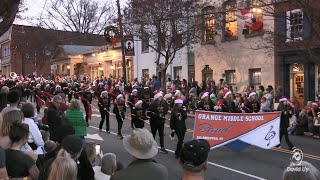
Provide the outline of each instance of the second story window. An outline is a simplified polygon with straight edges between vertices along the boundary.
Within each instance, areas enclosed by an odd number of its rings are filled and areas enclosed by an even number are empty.
[[[203,40],[205,41],[209,41],[214,40],[215,34],[215,22],[214,7],[210,6],[207,7],[206,7],[202,10],[203,16],[204,25],[203,36]]]
[[[243,21],[243,34],[246,35],[260,34],[263,33],[263,2],[260,0],[247,0],[240,4],[240,9]]]
[[[10,45],[5,45],[3,46],[2,47],[2,58],[10,56]]]
[[[237,31],[238,27],[237,22],[237,1],[235,0],[230,0],[225,3],[225,19],[224,32],[224,36],[225,38],[236,37],[237,35]]]
[[[303,38],[303,10],[301,9],[294,9],[296,10],[288,11],[287,14],[287,41],[293,41],[302,40]]]

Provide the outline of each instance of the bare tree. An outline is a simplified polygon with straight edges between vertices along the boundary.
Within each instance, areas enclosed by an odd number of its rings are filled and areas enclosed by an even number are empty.
[[[146,42],[148,46],[156,52],[157,58],[154,60],[157,67],[157,72],[160,72],[161,87],[164,88],[166,80],[166,72],[168,67],[175,58],[178,51],[187,46],[199,40],[198,35],[198,29],[202,28],[201,13],[199,5],[190,0],[132,0],[128,3],[128,7],[125,11],[124,16],[125,14],[126,33],[137,37]]]
[[[101,34],[105,28],[108,24],[112,23],[112,19],[115,14],[115,9],[113,4],[105,2],[106,3],[101,4],[101,2],[96,0],[50,0],[44,14],[39,18],[40,26],[45,27],[52,29],[61,29],[68,31],[95,34]]]
[[[0,36],[1,36],[7,31],[8,31],[12,24],[15,19],[17,12],[18,14],[20,2],[22,0],[1,0],[0,3]]]

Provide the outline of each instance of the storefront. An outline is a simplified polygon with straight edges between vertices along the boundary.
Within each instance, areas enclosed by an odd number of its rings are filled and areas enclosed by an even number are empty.
[[[307,101],[315,101],[317,92],[319,91],[320,77],[320,67],[319,69],[320,61],[319,62],[320,56],[316,56],[310,57],[310,55],[301,53],[296,51],[294,52],[286,52],[278,53],[280,59],[280,86],[283,87],[284,95],[291,98],[296,98],[302,108],[305,104],[306,106]]]

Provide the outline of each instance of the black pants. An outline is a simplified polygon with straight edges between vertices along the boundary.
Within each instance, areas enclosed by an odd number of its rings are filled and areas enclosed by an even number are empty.
[[[83,107],[85,108],[85,113],[86,113],[85,117],[87,124],[89,120],[89,118],[88,107],[87,106]]]
[[[144,121],[141,119],[137,118],[133,118],[131,122],[135,128],[143,128],[144,126]]]
[[[105,120],[106,122],[106,131],[109,131],[110,129],[109,117],[109,113],[103,110],[101,112],[100,110],[101,117],[100,126],[99,124],[99,129],[101,130]]]
[[[68,94],[68,102],[70,103],[72,99],[72,94]]]
[[[285,140],[290,150],[291,149],[294,147],[294,146],[290,140],[289,139],[288,133],[286,129],[284,130],[280,130],[280,142],[281,144],[282,136],[285,136]]]
[[[175,153],[176,156],[180,156],[180,153],[183,143],[186,131],[185,129],[180,129],[182,130],[177,129],[176,132],[177,138],[178,136],[178,141]]]
[[[154,139],[158,130],[159,133],[160,143],[161,148],[164,148],[164,124],[150,124],[151,129]]]
[[[121,117],[120,115],[116,115],[116,117],[118,125],[118,135],[121,136],[122,136],[121,130],[122,130],[124,116]]]

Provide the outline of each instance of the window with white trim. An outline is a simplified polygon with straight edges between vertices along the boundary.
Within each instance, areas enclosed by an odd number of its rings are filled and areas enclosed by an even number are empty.
[[[287,42],[303,40],[303,10],[301,9],[294,9],[296,10],[287,11]]]
[[[258,86],[261,85],[261,68],[256,68],[258,69],[249,69],[249,81],[250,85],[254,85],[256,90],[257,88],[258,90]]]
[[[231,85],[235,85],[236,83],[236,71],[234,70],[227,70],[225,71],[226,79],[227,84]]]
[[[205,41],[209,41],[214,40],[215,34],[215,11],[214,7],[210,6],[208,6],[203,9],[202,8],[203,18],[204,27],[203,36],[203,40]]]
[[[2,46],[2,58],[4,58],[10,56],[10,45],[6,45]]]

